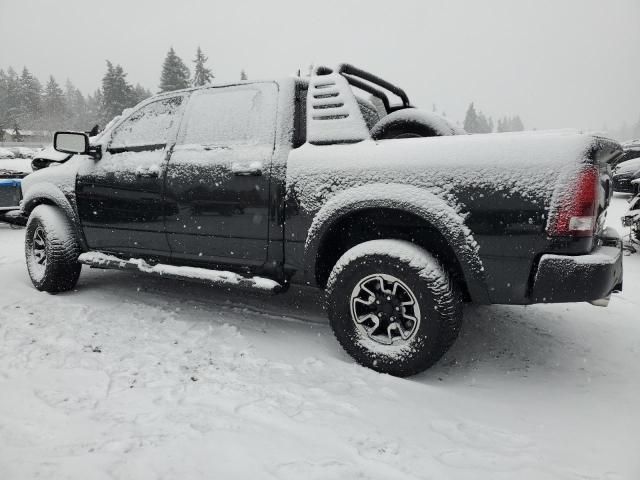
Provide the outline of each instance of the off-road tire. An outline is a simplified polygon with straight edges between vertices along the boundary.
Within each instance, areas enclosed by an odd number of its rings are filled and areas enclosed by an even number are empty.
[[[331,272],[327,287],[327,303],[330,323],[335,336],[346,352],[362,365],[380,372],[402,377],[416,374],[430,367],[440,359],[456,339],[460,329],[462,318],[462,299],[458,289],[448,273],[434,257],[422,248],[410,242],[399,240],[374,240],[357,245],[345,253],[338,261]],[[397,279],[411,291],[417,301],[421,317],[412,337],[398,345],[382,345],[363,333],[352,314],[353,295],[362,280],[380,274]]]
[[[82,265],[77,260],[81,252],[72,224],[61,210],[51,205],[37,205],[31,213],[27,223],[25,235],[25,254],[28,272],[32,282],[36,289],[52,293],[67,291],[74,288],[80,275]],[[41,251],[45,257],[44,263],[40,261],[42,257]]]

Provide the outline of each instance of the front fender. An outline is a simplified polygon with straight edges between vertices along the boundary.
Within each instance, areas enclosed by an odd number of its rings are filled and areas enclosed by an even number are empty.
[[[61,209],[71,222],[73,226],[79,241],[84,250],[85,245],[84,238],[81,231],[78,213],[76,208],[65,194],[60,187],[52,183],[46,182],[39,182],[28,185],[28,189],[23,187],[23,199],[21,203],[21,213],[27,218],[37,205],[44,204],[53,205]],[[56,169],[61,167],[52,167]]]
[[[478,303],[489,303],[484,270],[479,254],[479,248],[470,230],[464,223],[464,218],[442,199],[423,189],[413,185],[393,184],[372,184],[350,188],[339,193],[326,202],[314,216],[305,244],[305,272],[314,272],[318,252],[324,237],[335,223],[345,216],[360,210],[375,208],[389,208],[406,211],[420,217],[440,232],[454,252],[463,272],[464,278],[472,300]]]

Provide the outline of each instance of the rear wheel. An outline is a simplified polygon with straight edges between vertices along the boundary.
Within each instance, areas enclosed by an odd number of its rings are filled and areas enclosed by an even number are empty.
[[[330,276],[327,288],[329,317],[334,334],[345,350],[359,363],[380,372],[401,376],[413,375],[428,368],[440,359],[456,338],[460,328],[462,317],[462,301],[457,289],[446,272],[436,259],[423,249],[409,242],[397,240],[374,240],[356,246],[345,253],[336,264]]]
[[[25,235],[25,253],[28,272],[33,284],[38,290],[50,292],[60,292],[70,290],[76,285],[81,269],[81,264],[77,262],[80,252],[80,248],[70,221],[59,209],[50,205],[39,205],[32,212],[27,223]]]

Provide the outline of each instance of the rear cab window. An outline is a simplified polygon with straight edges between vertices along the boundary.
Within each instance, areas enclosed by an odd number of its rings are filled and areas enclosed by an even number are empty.
[[[178,138],[178,145],[194,145],[231,147],[239,145],[273,145],[275,141],[275,134],[278,88],[276,83],[263,83],[247,84],[225,87],[214,87],[196,91],[191,96],[185,117]]]

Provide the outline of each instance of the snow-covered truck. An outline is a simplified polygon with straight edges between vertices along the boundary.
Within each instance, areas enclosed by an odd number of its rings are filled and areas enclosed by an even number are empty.
[[[417,374],[437,361],[454,341],[461,325],[463,303],[520,304],[587,301],[603,305],[622,285],[621,240],[615,231],[604,228],[605,213],[612,193],[609,165],[622,153],[619,145],[611,140],[573,131],[468,135],[445,119],[412,107],[404,90],[372,74],[347,64],[336,68],[318,67],[311,77],[212,85],[157,95],[136,106],[94,139],[81,132],[58,132],[55,137],[56,150],[74,155],[63,165],[35,172],[24,179],[22,210],[29,218],[26,233],[26,264],[35,288],[53,293],[74,288],[83,264],[103,268],[133,269],[167,277],[186,278],[276,293],[296,284],[325,289],[331,326],[340,343],[360,364],[398,376]],[[401,103],[391,104],[388,96],[397,96]]]

